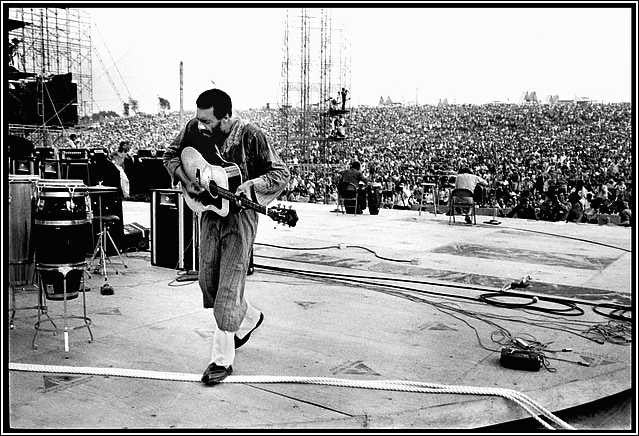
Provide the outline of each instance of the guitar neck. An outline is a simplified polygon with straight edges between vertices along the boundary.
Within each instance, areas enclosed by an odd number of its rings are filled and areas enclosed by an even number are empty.
[[[258,212],[263,214],[267,214],[267,207],[263,206],[258,203],[252,201],[245,197],[239,197],[230,191],[224,188],[218,187],[216,189],[218,194],[222,197],[226,199],[231,201],[235,201],[239,198],[241,202],[242,206],[250,208]]]

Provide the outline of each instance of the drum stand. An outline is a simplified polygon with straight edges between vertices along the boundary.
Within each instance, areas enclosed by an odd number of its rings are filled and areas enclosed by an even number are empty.
[[[64,337],[64,348],[65,352],[69,353],[69,332],[81,328],[87,328],[90,336],[89,344],[94,340],[90,325],[92,320],[86,316],[86,304],[84,274],[82,274],[80,289],[82,296],[83,316],[71,315],[67,314],[67,274],[73,270],[83,270],[87,267],[85,262],[68,266],[46,266],[39,264],[35,265],[38,272],[47,271],[57,271],[62,274],[63,290],[63,315],[53,317],[49,316],[47,307],[45,303],[45,298],[44,281],[40,274],[39,287],[39,302],[37,314],[37,320],[34,326],[35,332],[32,342],[32,347],[35,351],[38,347],[36,340],[40,330],[51,332],[56,336],[58,331],[62,330]],[[85,324],[72,327],[68,326],[68,319],[81,319]],[[55,324],[54,319],[63,319],[63,328],[61,329]],[[50,322],[53,327],[46,329],[41,327],[41,322]],[[47,319],[42,319],[43,314]]]
[[[94,272],[99,272],[102,268],[102,274],[104,277],[105,283],[102,288],[107,287],[108,275],[107,277],[106,262],[113,263],[106,254],[107,244],[109,241],[115,250],[120,262],[124,268],[128,268],[124,261],[116,244],[110,234],[107,227],[106,229],[103,224],[101,194],[98,194],[100,232],[90,263]],[[100,259],[96,267],[93,266],[95,260],[98,255],[98,251]],[[118,274],[118,270],[114,268],[116,274]]]
[[[39,305],[33,306],[20,307],[16,307],[16,298],[15,294],[18,288],[23,291],[27,291],[27,286],[24,284],[10,283],[9,286],[11,297],[11,304],[9,310],[11,313],[9,321],[9,326],[12,331],[15,327],[14,322],[15,315],[17,310],[38,309],[41,307]]]

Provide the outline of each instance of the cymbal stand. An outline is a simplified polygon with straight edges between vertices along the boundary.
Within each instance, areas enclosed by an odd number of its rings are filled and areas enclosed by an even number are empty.
[[[99,226],[100,230],[98,238],[92,257],[90,261],[91,267],[95,272],[99,272],[101,268],[106,283],[108,279],[106,266],[107,262],[111,264],[113,263],[107,255],[107,244],[110,242],[115,251],[120,263],[121,263],[125,269],[127,266],[123,259],[117,246],[110,234],[108,228],[104,228],[102,213],[102,194],[98,193]],[[99,252],[99,263],[94,268],[94,262],[98,254]],[[114,268],[115,273],[118,274],[118,270]]]

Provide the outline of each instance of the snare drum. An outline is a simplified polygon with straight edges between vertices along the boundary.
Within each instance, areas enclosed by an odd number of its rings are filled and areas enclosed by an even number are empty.
[[[84,261],[91,244],[91,206],[86,185],[80,180],[66,180],[44,180],[39,182],[36,187],[34,214],[34,241],[36,262],[40,265],[56,266],[76,264]]]
[[[9,281],[11,285],[24,285],[33,284],[34,266],[32,236],[33,217],[32,212],[35,187],[39,177],[31,175],[9,175],[9,240]]]

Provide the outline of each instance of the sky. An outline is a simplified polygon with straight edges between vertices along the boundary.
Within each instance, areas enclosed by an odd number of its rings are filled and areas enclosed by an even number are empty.
[[[350,59],[350,103],[354,105],[377,105],[380,96],[405,103],[434,104],[445,97],[449,103],[481,104],[496,101],[519,102],[526,91],[534,91],[543,102],[550,94],[565,99],[585,97],[604,102],[631,102],[631,11],[627,9],[599,8],[388,8],[330,8],[335,40],[338,33],[348,38]],[[281,100],[281,74],[286,8],[181,8],[175,7],[109,8],[87,9],[93,22],[92,43],[95,54],[101,56],[106,68],[93,59],[95,110],[112,110],[122,113],[121,102],[108,79],[107,71],[124,100],[129,96],[139,101],[141,112],[158,112],[158,96],[168,99],[172,109],[179,110],[179,62],[184,64],[184,110],[194,110],[196,96],[205,89],[216,87],[228,91],[237,109],[266,106],[278,107]],[[299,9],[289,9],[291,60],[299,62]],[[314,42],[311,58],[316,64],[320,58],[318,42]],[[319,81],[319,67],[313,67],[311,81]],[[308,12],[319,22],[320,9],[312,9]]]

